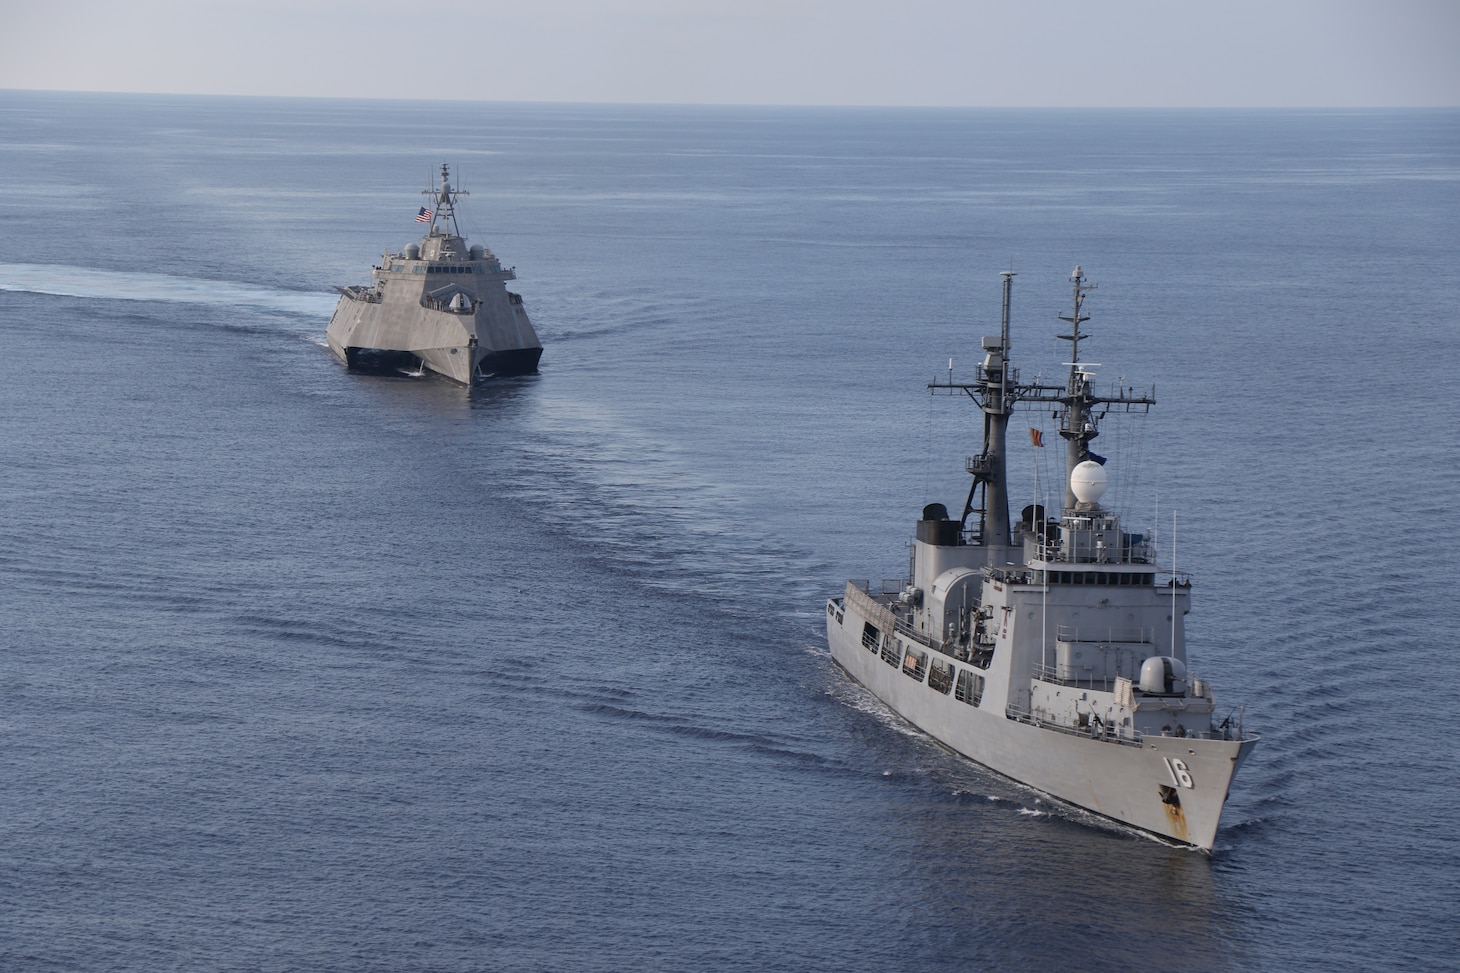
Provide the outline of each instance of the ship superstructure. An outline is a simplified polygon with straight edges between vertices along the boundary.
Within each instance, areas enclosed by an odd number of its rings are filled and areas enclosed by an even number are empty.
[[[1100,420],[1111,412],[1145,412],[1155,395],[1126,388],[1099,395],[1092,368],[1080,360],[1085,295],[1092,287],[1078,266],[1073,273],[1073,311],[1068,317],[1069,371],[1064,385],[1024,384],[1009,363],[1012,272],[1004,274],[1001,334],[983,339],[984,359],[971,383],[932,382],[932,391],[970,396],[983,412],[983,449],[965,463],[973,481],[962,514],[954,519],[942,503],[929,504],[916,525],[909,578],[873,590],[868,582],[849,582],[843,596],[827,601],[828,645],[838,664],[897,713],[960,754],[1063,801],[1184,844],[1211,851],[1231,778],[1258,739],[1229,717],[1218,722],[1211,684],[1188,674],[1184,619],[1191,605],[1189,576],[1158,564],[1150,537],[1125,530],[1117,514],[1100,504],[1108,482],[1104,460],[1089,450]],[[1031,502],[1010,522],[1005,439],[1010,416],[1017,406],[1054,410],[1066,448],[1064,501],[1058,518]]]
[[[451,185],[448,165],[441,165],[439,186],[422,191],[429,203],[419,209],[417,220],[428,225],[421,241],[392,254],[388,249],[372,273],[371,286],[337,287],[342,296],[327,328],[327,345],[351,368],[411,368],[434,371],[466,386],[493,377],[528,374],[536,371],[543,350],[519,296],[505,287],[517,275],[481,244],[468,246],[457,221],[459,197],[468,194]]]

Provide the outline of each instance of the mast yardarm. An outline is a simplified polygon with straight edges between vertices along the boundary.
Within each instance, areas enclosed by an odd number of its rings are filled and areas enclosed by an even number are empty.
[[[963,513],[962,528],[969,542],[990,546],[1011,545],[1007,479],[1007,426],[1015,405],[1055,404],[1060,434],[1068,442],[1064,504],[1071,510],[1077,501],[1069,485],[1069,476],[1079,463],[1091,458],[1088,443],[1098,435],[1098,421],[1113,408],[1125,412],[1146,412],[1155,401],[1154,394],[1136,394],[1134,390],[1117,389],[1113,396],[1095,393],[1093,366],[1080,361],[1081,324],[1090,319],[1084,311],[1085,294],[1097,286],[1089,283],[1078,265],[1072,274],[1073,304],[1072,315],[1058,317],[1071,324],[1070,333],[1057,336],[1071,342],[1070,371],[1064,386],[1020,383],[1017,370],[1009,365],[1011,298],[1013,271],[1003,272],[1002,318],[999,338],[985,337],[982,343],[985,356],[972,383],[930,382],[928,389],[965,393],[977,403],[984,414],[984,433],[981,453],[968,459],[966,469],[974,478]],[[969,519],[977,513],[977,525],[970,528]]]

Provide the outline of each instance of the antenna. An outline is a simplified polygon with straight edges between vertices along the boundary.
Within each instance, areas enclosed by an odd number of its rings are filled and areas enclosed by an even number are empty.
[[[1076,465],[1090,458],[1089,442],[1099,435],[1098,421],[1113,408],[1123,412],[1146,412],[1154,401],[1153,396],[1118,390],[1114,396],[1096,394],[1091,367],[1080,363],[1081,324],[1090,318],[1083,310],[1084,295],[1097,286],[1089,283],[1078,265],[1070,278],[1074,287],[1072,314],[1059,318],[1072,324],[1070,333],[1057,336],[1072,343],[1068,374],[1063,384],[1023,383],[1009,362],[1011,301],[1013,270],[1000,272],[1004,283],[1000,336],[983,338],[985,357],[970,382],[954,382],[950,373],[947,384],[932,380],[928,388],[969,395],[984,413],[983,451],[977,456],[969,457],[966,469],[973,477],[961,522],[970,534],[969,519],[977,515],[977,531],[972,543],[999,547],[1010,545],[1009,520],[1007,508],[1006,438],[1008,420],[1014,407],[1050,403],[1060,424],[1058,434],[1067,441],[1064,486],[1065,507],[1072,510],[1077,502],[1069,485],[1069,477]]]
[[[1000,386],[1001,398],[1006,397],[1008,389],[1008,367],[1010,348],[1010,323],[1012,278],[1018,275],[1013,270],[1001,272],[1002,282],[1001,339],[1001,347],[1004,363],[1004,367],[1001,374]]]
[[[1172,592],[1171,621],[1171,641],[1169,653],[1173,658],[1175,656],[1176,640],[1177,590],[1178,585],[1177,568],[1177,518],[1176,513],[1173,509],[1172,516],[1173,521],[1172,542],[1173,549],[1172,558]]]

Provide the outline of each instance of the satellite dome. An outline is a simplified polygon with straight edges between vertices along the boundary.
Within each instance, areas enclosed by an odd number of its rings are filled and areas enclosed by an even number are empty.
[[[412,260],[419,259],[420,253],[420,248],[418,244],[412,243],[405,248],[405,257]]]
[[[1080,503],[1097,503],[1106,491],[1108,483],[1107,475],[1103,466],[1093,461],[1087,460],[1077,465],[1072,471],[1070,477],[1070,489]]]

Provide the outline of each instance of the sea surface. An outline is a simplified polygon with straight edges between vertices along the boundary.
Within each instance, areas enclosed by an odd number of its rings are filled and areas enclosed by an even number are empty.
[[[6,971],[1453,970],[1460,951],[1460,689],[1456,483],[1460,470],[1460,111],[1045,111],[638,107],[6,93],[0,96],[0,968]],[[1014,270],[1013,353],[1024,379],[1061,376],[1072,268],[1091,278],[1087,355],[1106,382],[1156,390],[1151,416],[1107,418],[1101,437],[1116,506],[1194,577],[1193,668],[1263,742],[1236,778],[1213,856],[1177,849],[1064,807],[949,754],[890,715],[835,667],[824,648],[824,605],[849,579],[901,578],[922,505],[962,506],[982,421],[968,400],[928,394],[930,379],[969,376],[1000,316],[1000,271]],[[382,252],[416,239],[419,195],[444,160],[467,191],[464,229],[509,264],[546,348],[540,374],[470,392],[437,379],[347,374],[322,342],[338,284],[363,284]],[[1047,413],[1013,420],[1013,493],[1019,506],[1058,479],[1058,450],[1034,451],[1021,427],[1053,429]]]

